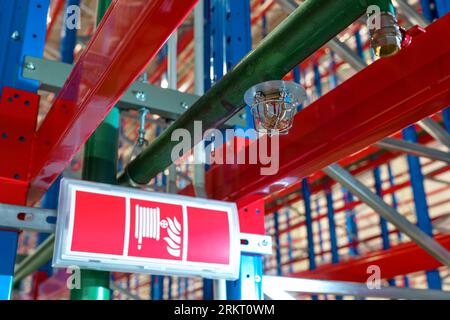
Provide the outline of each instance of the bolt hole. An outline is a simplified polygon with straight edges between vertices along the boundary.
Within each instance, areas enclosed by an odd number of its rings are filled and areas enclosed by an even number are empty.
[[[42,5],[41,4],[37,4],[37,8],[40,8],[38,9],[42,8]]]
[[[260,209],[256,209],[256,214],[259,214],[261,212]]]
[[[20,212],[19,214],[18,212],[17,218],[18,220],[23,221],[29,221],[33,220],[33,214],[29,213]]]
[[[46,222],[50,224],[56,224],[56,217],[54,216],[50,216],[46,218]]]
[[[25,106],[29,106],[30,105],[30,101],[26,100],[24,103]]]
[[[7,139],[8,138],[8,134],[6,133],[2,133],[2,137],[3,139]]]
[[[15,178],[13,179],[19,180],[20,178],[20,174],[16,173],[16,175],[15,173],[13,177]]]
[[[244,208],[244,212],[248,212],[248,208]]]
[[[8,100],[8,102],[12,103],[13,102],[13,98],[11,97],[9,97]]]
[[[33,38],[37,38],[37,35],[35,34],[32,35]]]
[[[19,94],[15,93],[14,96],[15,99],[18,99],[19,98]]]
[[[20,136],[19,139],[20,142],[24,142],[26,140],[24,136]]]
[[[248,274],[247,273],[246,278],[250,278],[250,274]]]

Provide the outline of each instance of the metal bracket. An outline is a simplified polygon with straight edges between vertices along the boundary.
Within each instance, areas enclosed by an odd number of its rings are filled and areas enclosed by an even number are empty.
[[[265,235],[254,234],[246,233],[241,233],[241,253],[247,253],[263,255],[272,255],[272,240],[271,236]]]
[[[150,112],[172,120],[176,119],[198,100],[199,96],[181,92],[176,90],[166,89],[136,80],[124,94],[117,105],[122,110],[139,110],[143,108],[148,108]],[[30,79],[39,81],[42,90],[56,93],[62,88],[71,71],[73,66],[69,64],[27,56],[25,59],[23,69],[23,77]],[[243,119],[242,112],[228,121],[225,125],[232,126],[245,126],[245,119]]]
[[[0,227],[21,230],[27,230],[45,233],[55,233],[57,212],[58,211],[54,210],[37,208],[4,204],[0,204]]]

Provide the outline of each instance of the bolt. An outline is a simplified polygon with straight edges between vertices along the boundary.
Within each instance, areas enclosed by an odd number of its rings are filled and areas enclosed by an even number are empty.
[[[256,275],[255,278],[255,282],[257,283],[261,282],[261,277],[258,275]]]
[[[20,39],[20,35],[19,31],[15,31],[11,34],[11,38],[16,41]]]
[[[263,239],[260,243],[260,246],[266,247],[268,245],[268,241],[264,239],[264,241]]]
[[[32,70],[32,71],[36,69],[35,65],[31,62],[26,62],[25,67],[26,69],[31,70]]]
[[[188,109],[189,107],[189,105],[185,102],[181,102],[180,105],[183,109]]]
[[[146,94],[144,92],[140,91],[138,91],[137,93],[136,91],[135,97],[136,95],[136,99],[142,102],[146,101]]]

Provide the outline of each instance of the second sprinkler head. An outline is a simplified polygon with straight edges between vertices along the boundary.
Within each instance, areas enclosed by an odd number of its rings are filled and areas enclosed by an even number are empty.
[[[391,56],[397,53],[401,48],[402,38],[402,34],[395,15],[389,12],[380,12],[379,23],[377,26],[373,25],[369,29],[371,37],[371,45],[375,52],[378,57],[386,57]]]

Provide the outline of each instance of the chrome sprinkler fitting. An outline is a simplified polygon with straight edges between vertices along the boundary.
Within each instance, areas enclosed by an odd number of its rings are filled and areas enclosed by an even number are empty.
[[[129,163],[137,157],[143,150],[147,145],[148,147],[148,142],[145,138],[146,132],[145,128],[146,122],[146,117],[149,112],[150,111],[146,108],[142,108],[139,110],[140,114],[140,122],[138,132],[138,136],[136,141],[134,144],[130,154],[129,153],[128,162]]]
[[[254,122],[255,130],[261,133],[268,134],[269,136],[276,135],[283,135],[288,133],[293,124],[294,117],[297,111],[297,107],[306,100],[306,91],[302,86],[294,82],[277,80],[260,83],[247,90],[244,96],[245,103],[250,106]]]
[[[379,24],[368,24],[371,37],[371,45],[375,52],[378,57],[386,57],[391,56],[395,54],[401,49],[403,37],[397,20],[396,16],[390,12],[379,12]],[[369,17],[370,20],[373,17]]]
[[[138,137],[137,144],[142,147],[143,146],[148,142],[145,139],[146,129],[145,131],[146,119],[147,115],[149,112],[150,111],[146,108],[141,108],[140,113],[141,113],[140,120],[140,124],[138,132]]]

